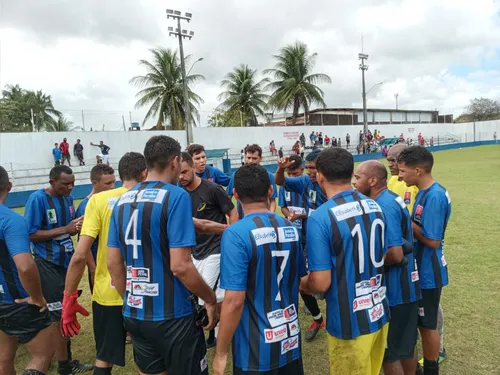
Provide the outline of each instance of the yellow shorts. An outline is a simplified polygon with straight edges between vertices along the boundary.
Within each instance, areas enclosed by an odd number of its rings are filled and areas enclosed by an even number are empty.
[[[330,366],[330,375],[379,375],[381,370],[385,352],[389,325],[389,322],[378,331],[374,333],[360,336],[354,339],[347,340],[341,339],[328,335],[328,347]]]

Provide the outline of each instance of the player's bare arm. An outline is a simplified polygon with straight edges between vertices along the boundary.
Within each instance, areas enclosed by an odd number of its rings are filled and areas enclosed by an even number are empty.
[[[24,299],[16,300],[16,303],[28,303],[40,307],[42,312],[46,307],[46,302],[42,293],[40,277],[35,261],[30,253],[22,253],[16,255],[12,258],[16,266],[21,283],[24,288],[29,295],[30,296]]]
[[[284,157],[278,160],[278,167],[274,175],[275,184],[281,186],[285,186],[285,170],[293,164],[294,164],[294,161],[290,161],[288,157]]]
[[[326,292],[330,288],[331,284],[331,270],[327,270],[323,271],[311,271],[307,277],[307,281],[301,284],[301,289],[304,293],[312,295]]]
[[[66,293],[69,295],[77,291],[78,286],[83,276],[85,269],[89,256],[89,254],[91,258],[91,247],[96,238],[86,235],[82,235],[79,240],[75,251],[73,255],[69,264],[66,277],[65,288]],[[94,270],[95,273],[95,267]]]
[[[386,255],[384,261],[385,265],[392,265],[399,264],[403,261],[404,255],[402,246],[395,246],[393,247],[389,247]]]
[[[72,236],[77,234],[80,230],[83,222],[83,216],[73,220],[66,226],[49,230],[40,230],[30,235],[30,241],[35,242],[43,242],[49,240],[54,239],[60,236],[68,234]]]
[[[126,270],[124,260],[122,256],[120,248],[108,247],[108,268],[113,284],[120,295],[123,299],[126,289]]]
[[[226,290],[222,306],[219,331],[217,339],[216,354],[214,361],[214,374],[219,375],[223,375],[225,370],[229,348],[232,339],[240,321],[244,305],[246,293],[245,291],[236,291]]]
[[[433,240],[426,237],[422,235],[422,228],[419,226],[414,222],[412,222],[412,227],[414,235],[418,240],[426,246],[432,248],[432,249],[436,249],[440,246],[442,241],[440,240]]]
[[[239,220],[239,216],[238,212],[236,208],[234,208],[227,214],[229,221],[228,219],[229,224],[233,224]]]
[[[208,220],[193,218],[195,229],[196,232],[206,234],[222,234],[224,230],[228,227],[224,224],[222,224]]]

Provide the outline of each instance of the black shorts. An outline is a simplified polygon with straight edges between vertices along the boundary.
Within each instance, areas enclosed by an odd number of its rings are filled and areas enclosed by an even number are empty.
[[[134,351],[134,361],[143,374],[158,374],[166,371],[170,375],[208,375],[208,367],[207,352],[203,330],[195,325],[195,314],[187,317],[156,322],[142,321],[124,317],[124,328],[131,334]]]
[[[418,317],[418,326],[425,329],[433,330],[437,330],[437,323],[441,292],[442,288],[436,288],[432,289],[421,289],[422,298],[419,302]]]
[[[0,330],[9,336],[18,338],[19,341],[22,345],[28,343],[36,337],[38,333],[52,324],[48,310],[41,312],[39,307],[26,304],[8,304],[0,303]]]
[[[391,317],[384,360],[386,362],[393,362],[405,359],[409,359],[413,358],[417,339],[417,332],[418,312],[419,302],[416,301],[411,303],[403,304],[395,306],[390,308]]]
[[[123,323],[122,306],[103,306],[95,302],[92,303],[93,325],[96,348],[96,359],[116,365],[121,367],[125,366],[125,357],[126,331]]]
[[[304,373],[302,360],[302,356],[300,358],[289,363],[284,366],[277,369],[262,372],[250,371],[244,371],[241,369],[234,367],[233,370],[233,375],[303,375]]]
[[[66,272],[68,271],[63,267],[54,264],[36,256],[35,261],[39,270],[43,294],[47,302],[47,306],[50,313],[50,316],[53,322],[60,322],[62,311],[62,303],[65,286]]]

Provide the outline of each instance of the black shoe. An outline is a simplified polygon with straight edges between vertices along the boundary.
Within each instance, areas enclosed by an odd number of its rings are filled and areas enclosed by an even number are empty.
[[[417,364],[416,375],[424,375],[423,369],[421,365],[417,362]]]
[[[440,362],[444,361],[447,357],[447,353],[445,348],[443,348],[443,351],[439,353],[439,362]]]
[[[79,362],[81,361],[76,360],[72,360],[70,363],[74,374],[88,372],[93,370],[94,369],[94,365],[92,364],[83,364]]]
[[[206,340],[206,346],[207,350],[213,348],[217,347],[216,346],[216,338],[212,339],[214,340]]]

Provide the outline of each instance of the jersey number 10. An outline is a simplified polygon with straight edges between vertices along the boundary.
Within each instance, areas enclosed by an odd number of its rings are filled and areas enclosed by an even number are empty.
[[[378,225],[381,229],[381,241],[384,245],[384,236],[385,224],[380,218],[376,218],[372,223],[370,231],[369,245],[369,249],[370,259],[374,267],[378,268],[384,265],[384,257],[377,263],[376,256],[376,230]],[[359,273],[363,274],[365,267],[364,243],[362,235],[361,226],[358,222],[354,227],[351,232],[353,239],[358,235],[358,251]]]

